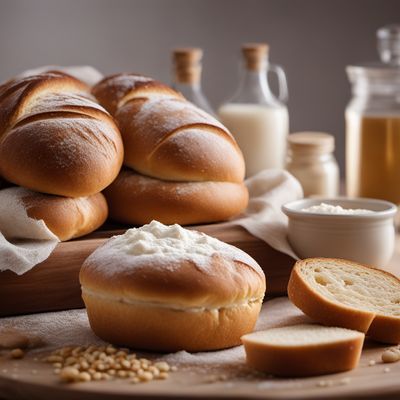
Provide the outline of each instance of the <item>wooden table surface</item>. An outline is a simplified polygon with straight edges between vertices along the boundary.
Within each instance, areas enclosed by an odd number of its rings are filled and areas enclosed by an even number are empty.
[[[124,380],[70,384],[60,383],[51,366],[40,361],[41,356],[47,356],[54,345],[54,337],[74,338],[74,345],[98,343],[98,339],[91,333],[84,310],[73,311],[57,313],[65,323],[55,322],[53,317],[41,321],[46,324],[47,346],[28,353],[23,360],[0,359],[0,391],[4,398],[16,400],[92,400],[158,399],[167,398],[200,400],[204,399],[267,399],[271,400],[286,399],[300,400],[307,399],[400,399],[400,362],[392,364],[383,364],[380,359],[385,346],[372,342],[365,342],[359,366],[352,371],[309,378],[276,378],[262,374],[256,374],[246,366],[243,346],[221,351],[195,354],[184,353],[165,355],[163,359],[178,367],[178,371],[171,374],[169,379],[134,385]],[[278,298],[265,302],[256,329],[261,330],[277,326],[308,322],[308,318],[292,305],[287,298]],[[20,328],[31,326],[32,335],[39,328],[33,324],[27,324],[27,319],[32,320],[33,316],[13,318],[13,327]],[[139,357],[154,358],[160,359],[161,355],[153,354],[138,354]],[[376,361],[375,365],[370,365],[371,360]]]
[[[159,399],[163,398],[222,399],[310,399],[318,398],[325,399],[400,399],[400,362],[389,366],[389,372],[384,372],[386,366],[379,361],[384,346],[368,342],[364,349],[360,365],[356,370],[347,373],[304,379],[277,379],[265,377],[255,377],[243,374],[244,356],[232,366],[229,362],[211,366],[187,366],[183,368],[170,379],[165,382],[156,382],[144,385],[133,385],[122,382],[110,382],[69,385],[61,385],[53,374],[50,367],[45,364],[38,364],[30,354],[23,361],[13,361],[4,357],[0,359],[0,397],[17,400],[30,399],[106,400],[117,399]],[[268,312],[278,314],[288,323],[293,322],[293,316],[299,316],[287,299],[277,299],[265,305],[272,304]],[[400,234],[396,241],[396,251],[386,270],[400,276]],[[213,382],[212,377],[222,374],[228,376],[228,380]],[[330,382],[327,387],[319,387],[321,380]],[[378,363],[371,367],[368,362],[373,358]],[[348,383],[342,384],[344,378],[351,378]],[[233,232],[231,240],[235,239],[237,233]],[[32,376],[33,369],[39,372]]]

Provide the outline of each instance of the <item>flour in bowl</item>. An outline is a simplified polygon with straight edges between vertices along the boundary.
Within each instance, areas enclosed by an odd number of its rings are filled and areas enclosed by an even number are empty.
[[[315,205],[307,208],[303,208],[301,211],[312,213],[325,214],[348,215],[355,215],[370,214],[375,211],[364,209],[347,209],[342,207],[338,205],[336,206],[330,204],[322,203],[318,204],[320,205]]]

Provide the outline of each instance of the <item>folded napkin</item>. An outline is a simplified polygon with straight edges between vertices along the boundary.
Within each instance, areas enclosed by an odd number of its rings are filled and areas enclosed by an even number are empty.
[[[96,69],[90,66],[64,66],[48,65],[32,69],[27,70],[18,75],[17,74],[17,78],[22,78],[38,74],[49,71],[59,71],[64,72],[86,83],[87,85],[92,86],[99,82],[104,76]]]
[[[271,169],[262,171],[250,178],[245,182],[249,192],[249,203],[245,212],[240,216],[222,225],[227,227],[240,225],[254,236],[263,240],[273,248],[294,258],[299,259],[292,249],[287,239],[287,230],[288,220],[285,214],[281,210],[282,205],[295,200],[303,198],[303,191],[301,185],[298,180],[285,170],[275,169]]]
[[[47,259],[56,246],[59,240],[47,227],[45,223],[28,217],[26,208],[21,200],[29,190],[19,187],[12,187],[6,189],[0,190],[0,271],[10,270],[20,275],[26,272],[39,263]]]

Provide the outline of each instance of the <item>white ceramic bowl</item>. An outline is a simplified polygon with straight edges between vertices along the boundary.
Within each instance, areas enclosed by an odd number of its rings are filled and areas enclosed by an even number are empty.
[[[381,200],[361,198],[355,199],[338,198],[334,199],[303,199],[283,205],[282,210],[289,218],[288,231],[288,239],[293,249],[300,258],[320,257],[341,258],[375,266],[379,268],[385,266],[392,257],[395,244],[395,238],[394,217],[398,208],[392,203]],[[325,203],[349,209],[366,209],[374,213],[345,215],[341,214],[334,214],[312,213],[302,210],[321,203]]]

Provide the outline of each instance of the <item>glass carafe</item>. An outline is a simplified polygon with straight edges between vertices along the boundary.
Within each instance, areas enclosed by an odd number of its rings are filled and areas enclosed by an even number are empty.
[[[199,48],[181,48],[173,50],[173,74],[174,80],[172,85],[174,89],[182,93],[183,96],[188,100],[211,115],[215,115],[215,114],[206,97],[203,93],[201,86],[201,76],[202,66],[201,62],[203,54],[202,50]]]
[[[347,194],[352,197],[368,197],[384,199],[400,205],[400,26],[388,26],[377,30],[378,48],[381,62],[357,65],[347,67],[347,73],[352,86],[352,98],[346,109],[346,178]]]
[[[286,141],[289,130],[289,120],[288,113],[285,103],[287,99],[287,86],[285,73],[281,67],[268,62],[268,44],[249,44],[242,47],[243,65],[242,75],[237,92],[231,99],[219,108],[218,114],[221,121],[233,134],[243,153],[246,165],[246,177],[251,176],[264,169],[275,168],[283,168],[285,159]],[[275,73],[278,79],[279,87],[279,95],[275,96],[272,92],[267,77],[268,73]]]

